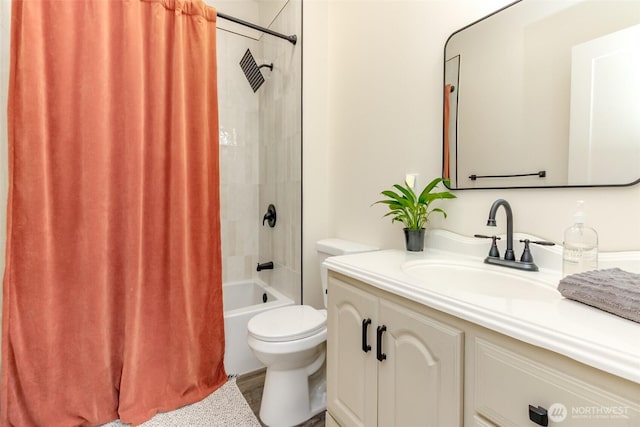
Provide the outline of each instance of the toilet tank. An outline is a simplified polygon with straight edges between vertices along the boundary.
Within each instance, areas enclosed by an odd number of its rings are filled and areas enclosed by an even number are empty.
[[[327,306],[327,295],[328,273],[326,267],[324,267],[322,263],[327,257],[341,255],[345,255],[375,251],[379,249],[369,245],[337,238],[330,238],[326,239],[323,239],[317,242],[316,245],[320,267],[324,305],[325,309]]]

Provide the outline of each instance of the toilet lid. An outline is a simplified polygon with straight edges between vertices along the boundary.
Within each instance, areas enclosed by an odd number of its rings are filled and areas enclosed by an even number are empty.
[[[316,334],[326,327],[326,311],[322,310],[317,310],[311,306],[303,305],[293,305],[266,311],[253,317],[248,323],[248,331],[251,335],[260,340],[272,342],[289,341],[300,339]]]

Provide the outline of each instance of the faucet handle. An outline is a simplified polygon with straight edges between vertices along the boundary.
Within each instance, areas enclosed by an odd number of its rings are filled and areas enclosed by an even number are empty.
[[[475,234],[474,237],[479,238],[481,238],[492,239],[492,243],[489,254],[488,256],[494,258],[499,258],[500,256],[496,241],[501,239],[500,237],[493,235],[495,236],[490,236],[479,234]]]
[[[522,242],[520,243],[525,243],[525,247],[526,246],[530,243],[539,245],[544,246],[554,246],[555,244],[554,242],[544,241],[533,241],[529,239],[522,239],[518,241]]]
[[[554,246],[555,244],[554,242],[544,241],[530,241],[530,243],[531,243],[544,246]]]
[[[479,234],[474,234],[474,237],[479,238],[489,239],[496,240],[501,240],[501,238],[497,236],[490,236]]]
[[[474,234],[474,237],[478,238],[489,239],[493,238],[495,236],[489,236],[481,234]]]
[[[520,242],[525,244],[524,245],[524,249],[520,259],[520,262],[529,263],[533,263],[533,258],[530,249],[529,244],[532,243],[529,239],[521,239]]]
[[[524,249],[521,257],[519,262],[533,263],[533,258],[530,249],[529,244],[531,243],[540,245],[545,246],[554,246],[556,243],[545,241],[532,241],[528,239],[521,239],[520,242],[524,244]]]

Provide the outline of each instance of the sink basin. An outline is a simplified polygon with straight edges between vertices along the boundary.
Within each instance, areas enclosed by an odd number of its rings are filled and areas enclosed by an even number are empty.
[[[435,292],[457,295],[465,294],[477,297],[494,297],[510,299],[524,299],[528,300],[537,299],[547,300],[560,296],[555,283],[546,282],[541,279],[540,273],[532,272],[523,272],[506,268],[484,265],[481,260],[476,263],[438,260],[420,260],[407,262],[402,266],[402,270],[409,276],[417,280],[420,285]]]

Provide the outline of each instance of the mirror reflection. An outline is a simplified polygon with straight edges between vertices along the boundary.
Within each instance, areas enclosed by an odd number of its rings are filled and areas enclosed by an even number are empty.
[[[522,0],[454,33],[445,44],[444,149],[443,177],[450,179],[451,189],[489,188],[628,185],[640,181],[640,39],[640,0],[607,1],[579,0]]]

